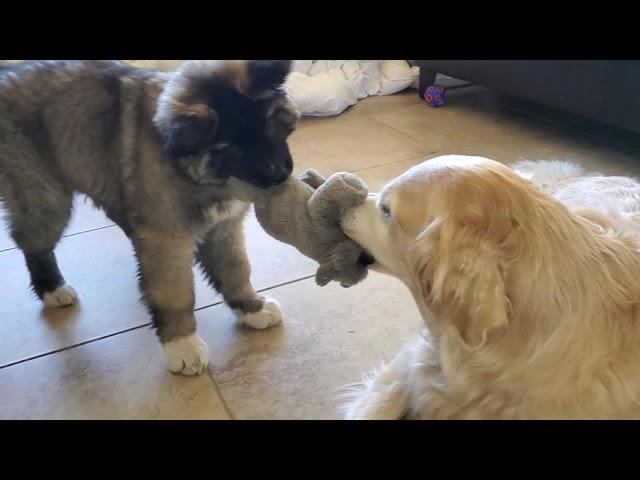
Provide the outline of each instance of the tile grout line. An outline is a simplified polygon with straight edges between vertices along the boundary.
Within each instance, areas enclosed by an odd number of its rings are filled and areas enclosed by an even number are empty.
[[[215,379],[215,378],[211,370],[211,365],[208,365],[207,370],[208,375],[211,380],[213,384],[213,388],[216,394],[222,405],[225,412],[229,418],[227,420],[235,420],[235,419],[219,386]]]
[[[8,363],[0,366],[0,370],[7,368],[33,360],[58,353],[108,338],[149,326],[151,326],[151,322],[147,322],[147,323],[128,328],[120,331],[114,332],[97,337],[64,347],[50,351],[45,352],[25,358]]]
[[[361,169],[357,169],[349,171],[349,173],[359,173],[374,169],[388,166],[396,164],[410,161],[420,159],[425,159],[424,155],[429,155],[435,153],[439,153],[439,150],[435,151],[426,153],[423,155],[414,157],[410,157],[402,160],[398,160],[391,162],[369,166],[365,167]]]
[[[64,235],[60,237],[61,240],[67,238],[83,234],[101,230],[109,228],[116,227],[116,224],[111,224],[100,227],[92,228],[94,229],[85,230]],[[11,247],[0,249],[0,254],[5,252],[19,249],[18,245],[13,247]]]
[[[381,121],[377,119],[370,115],[367,115],[367,117],[381,125],[394,131],[410,139],[415,142],[419,143],[422,146],[426,146],[425,141],[418,139],[399,129]],[[427,147],[427,152],[423,153],[423,155],[428,155],[433,153],[437,153],[440,149],[433,150]],[[408,160],[415,157],[411,157],[404,160]],[[394,161],[390,163],[395,163]]]
[[[315,274],[312,274],[284,282],[257,290],[257,293],[265,292],[270,290],[291,284],[311,278],[315,276]],[[199,307],[195,308],[193,312],[196,312],[222,304],[225,301],[221,300],[221,301],[216,302]]]
[[[143,324],[138,325],[90,339],[64,347],[34,355],[5,364],[0,365],[0,370],[13,366],[31,361],[40,358],[58,353],[78,347],[103,340],[104,339],[116,336],[146,327],[150,327],[152,323],[148,322]],[[306,280],[315,276],[315,275],[309,275],[268,287],[263,288],[257,291],[259,293],[271,290],[280,287]],[[200,311],[222,304],[223,300],[199,307],[194,309],[194,313]]]

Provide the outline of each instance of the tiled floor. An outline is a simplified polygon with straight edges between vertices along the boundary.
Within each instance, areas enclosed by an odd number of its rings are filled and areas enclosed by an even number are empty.
[[[124,235],[88,203],[79,201],[72,221],[57,251],[63,273],[80,294],[80,305],[64,310],[43,309],[28,290],[28,275],[21,255],[5,232],[0,230],[0,418],[99,418],[320,419],[337,417],[336,391],[392,355],[401,344],[419,331],[421,320],[409,294],[397,281],[377,274],[350,290],[333,285],[319,289],[314,282],[315,264],[287,246],[268,237],[251,217],[246,225],[255,286],[282,301],[285,323],[267,331],[253,331],[236,325],[218,296],[197,276],[197,316],[201,333],[211,348],[210,373],[194,379],[170,374],[164,364],[161,349],[148,325],[149,319],[139,302],[131,246]],[[336,118],[305,119],[290,141],[298,172],[311,165],[326,174],[339,170],[357,171],[374,190],[422,159],[446,153],[480,154],[508,163],[521,158],[570,158],[605,173],[634,174],[640,170],[640,138],[576,117],[523,102],[506,99],[477,86],[450,90],[446,107],[433,110],[417,99],[415,90],[388,97],[370,97]]]

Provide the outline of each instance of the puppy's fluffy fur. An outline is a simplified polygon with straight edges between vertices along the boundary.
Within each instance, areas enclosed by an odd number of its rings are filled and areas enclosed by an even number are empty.
[[[186,62],[174,73],[139,69],[114,61],[29,61],[0,68],[0,200],[6,208],[12,237],[23,252],[35,292],[48,306],[67,306],[77,301],[76,291],[65,282],[53,252],[70,217],[74,191],[90,197],[131,238],[139,266],[141,291],[172,371],[187,374],[202,373],[208,362],[208,350],[196,332],[192,265],[195,257],[207,278],[242,322],[261,329],[279,322],[281,315],[276,303],[259,295],[250,283],[250,268],[244,244],[243,219],[250,206],[239,199],[227,181],[234,176],[262,189],[285,182],[294,167],[287,142],[298,116],[281,87],[291,66],[289,61],[252,61],[206,60]]]
[[[421,163],[387,185],[379,195],[372,195],[366,205],[351,210],[344,221],[345,232],[373,253],[379,263],[374,268],[399,278],[410,288],[426,323],[428,334],[400,352],[394,359],[351,391],[344,412],[349,419],[396,419],[402,417],[440,419],[640,418],[640,184],[631,178],[584,176],[578,166],[564,162],[523,162],[512,169],[484,157],[444,156]]]

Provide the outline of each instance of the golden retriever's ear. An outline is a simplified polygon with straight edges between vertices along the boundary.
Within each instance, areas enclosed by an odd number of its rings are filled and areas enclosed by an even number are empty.
[[[435,314],[440,327],[444,329],[452,327],[456,329],[465,345],[470,349],[478,349],[485,345],[489,332],[508,325],[509,302],[505,292],[505,284],[497,254],[487,242],[449,224],[441,228],[437,239],[427,242],[433,250],[430,261],[417,272],[421,283],[423,298]]]

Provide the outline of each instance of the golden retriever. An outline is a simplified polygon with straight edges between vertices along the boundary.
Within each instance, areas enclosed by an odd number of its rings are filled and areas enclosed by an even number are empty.
[[[365,205],[348,211],[343,222],[345,232],[376,256],[374,269],[398,277],[411,291],[429,331],[417,343],[406,346],[392,361],[368,377],[349,393],[344,410],[347,419],[479,419],[640,418],[640,183],[625,177],[582,176],[578,166],[563,162],[526,162],[511,168],[487,158],[451,155],[438,157],[415,166],[385,186],[380,194],[371,195]]]

